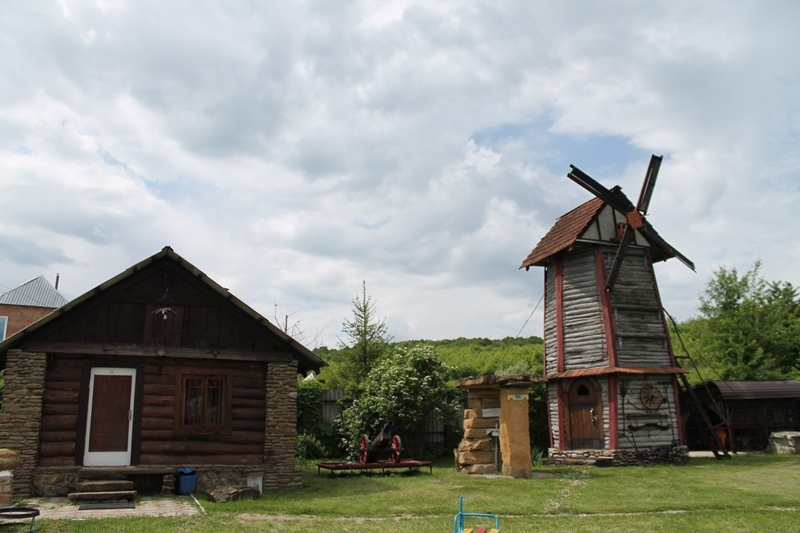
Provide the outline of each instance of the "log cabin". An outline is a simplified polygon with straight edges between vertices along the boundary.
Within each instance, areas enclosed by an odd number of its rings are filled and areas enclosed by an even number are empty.
[[[58,496],[73,492],[84,474],[93,470],[120,475],[132,480],[173,479],[178,468],[194,468],[199,490],[221,485],[257,485],[262,491],[300,487],[300,477],[295,465],[296,386],[298,374],[319,370],[325,362],[169,248],[160,251],[72,301],[0,343],[0,361],[4,365],[6,381],[0,420],[0,446],[20,452],[20,462],[14,473],[14,494]]]

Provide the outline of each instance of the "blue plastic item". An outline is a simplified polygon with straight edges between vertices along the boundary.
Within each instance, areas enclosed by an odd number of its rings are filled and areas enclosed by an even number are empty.
[[[495,527],[494,525],[494,530],[499,530],[499,518],[496,514],[480,513],[467,513],[463,512],[463,496],[460,496],[459,501],[459,510],[454,519],[454,533],[462,533],[464,530],[464,518],[469,517],[475,517],[490,518],[494,519]]]
[[[196,489],[196,476],[195,469],[191,468],[179,468],[176,476],[175,487],[176,493],[182,495],[188,495],[193,493]]]

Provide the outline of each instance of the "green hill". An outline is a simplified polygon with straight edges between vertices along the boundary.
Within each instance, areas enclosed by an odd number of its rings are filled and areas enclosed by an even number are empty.
[[[482,338],[469,339],[461,337],[453,340],[410,340],[391,343],[391,347],[411,347],[425,345],[432,346],[441,359],[452,368],[451,380],[469,376],[499,373],[527,373],[538,374],[543,372],[543,340],[538,337],[517,338],[509,337],[497,340]],[[316,349],[315,353],[334,366],[340,359],[341,350],[321,347]]]

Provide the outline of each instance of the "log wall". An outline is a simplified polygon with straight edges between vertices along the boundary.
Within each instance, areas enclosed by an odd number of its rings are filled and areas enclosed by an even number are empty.
[[[139,448],[141,465],[195,465],[215,464],[246,465],[263,464],[266,403],[265,367],[264,363],[222,361],[192,362],[190,367],[183,360],[146,358],[143,365],[143,393],[139,411],[133,414],[140,419],[141,435],[134,435],[133,446]],[[80,412],[80,389],[83,373],[90,371],[79,356],[53,356],[48,366],[42,410],[42,427],[39,449],[39,465],[43,467],[76,465],[76,443],[81,441],[79,416],[86,417],[86,412]],[[179,400],[181,381],[192,370],[196,374],[220,372],[226,377],[225,387],[231,388],[231,403],[227,408],[230,415],[229,428],[212,435],[194,435],[180,428],[181,404]],[[126,361],[118,359],[95,362],[94,366],[111,366],[140,363],[142,359]]]

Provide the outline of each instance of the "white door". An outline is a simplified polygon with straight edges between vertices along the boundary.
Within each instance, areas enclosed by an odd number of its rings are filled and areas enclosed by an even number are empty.
[[[87,416],[87,432],[85,441],[84,466],[117,466],[130,464],[136,369],[126,368],[104,368],[98,367],[91,370],[88,411]]]

